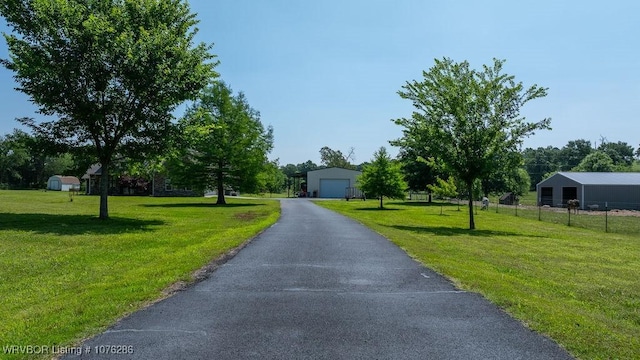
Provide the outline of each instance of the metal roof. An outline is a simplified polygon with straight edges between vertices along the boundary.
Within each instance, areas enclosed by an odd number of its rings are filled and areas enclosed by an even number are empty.
[[[56,177],[60,180],[62,184],[74,184],[78,185],[80,184],[80,180],[77,177],[73,176],[54,175],[50,178]]]
[[[640,172],[559,172],[558,174],[584,185],[640,185]]]

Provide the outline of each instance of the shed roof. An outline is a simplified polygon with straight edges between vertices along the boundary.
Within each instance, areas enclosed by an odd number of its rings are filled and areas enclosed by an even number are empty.
[[[640,172],[559,172],[558,174],[584,185],[640,185]]]
[[[78,185],[80,184],[80,180],[77,177],[73,176],[69,176],[55,175],[52,177],[56,177],[59,178],[62,184],[73,184]]]

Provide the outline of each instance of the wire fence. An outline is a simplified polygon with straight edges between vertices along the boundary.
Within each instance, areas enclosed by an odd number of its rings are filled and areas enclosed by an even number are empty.
[[[575,210],[566,208],[557,207],[535,206],[507,205],[503,205],[496,203],[491,204],[488,211],[494,211],[500,213],[556,224],[560,224],[611,233],[634,234],[640,233],[640,211],[636,210],[631,206],[606,202],[610,205],[614,205],[614,207],[607,206],[583,210],[579,209]]]
[[[570,210],[566,207],[557,207],[526,205],[504,205],[492,199],[487,210],[482,210],[483,205],[481,201],[474,202],[474,212],[487,211],[550,223],[611,233],[630,234],[640,234],[640,203],[600,201],[582,204],[584,209]],[[407,201],[429,201],[429,195],[425,192],[413,192],[408,194]],[[445,200],[458,205],[462,208],[467,208],[467,200],[449,199]],[[433,201],[444,201],[434,197]]]

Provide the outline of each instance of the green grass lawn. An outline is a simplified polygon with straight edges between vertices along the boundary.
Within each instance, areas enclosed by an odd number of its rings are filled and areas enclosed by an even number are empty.
[[[440,204],[389,202],[386,210],[376,210],[377,202],[338,201],[316,203],[354,218],[390,239],[413,257],[449,278],[463,289],[480,293],[535,330],[551,337],[580,359],[640,359],[640,240],[637,235],[612,234],[545,222],[489,211],[480,211],[476,217],[476,230],[468,231],[468,214],[463,206],[459,212],[455,204],[446,204],[440,216]]]
[[[0,320],[0,346],[69,346],[90,335],[98,333],[118,319],[162,297],[169,286],[176,283],[193,281],[193,272],[276,222],[279,216],[279,202],[266,200],[246,200],[227,198],[228,206],[214,206],[215,199],[189,198],[109,197],[110,221],[97,220],[99,198],[94,196],[76,196],[73,202],[69,201],[68,193],[33,191],[0,191]],[[0,351],[1,359],[38,358],[30,355],[9,355]]]
[[[253,194],[251,193],[244,193],[240,194],[242,198],[243,197],[247,197],[264,198],[281,198],[294,197],[294,196],[293,192],[289,192],[289,197],[286,191],[285,192],[277,193],[267,193],[269,192]]]

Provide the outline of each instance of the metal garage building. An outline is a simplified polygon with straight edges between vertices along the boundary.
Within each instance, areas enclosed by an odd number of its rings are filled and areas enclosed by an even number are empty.
[[[333,167],[324,169],[309,171],[307,174],[307,189],[312,194],[317,194],[317,197],[322,198],[341,198],[345,197],[345,190],[351,187],[355,187],[356,179],[362,173],[359,171]]]
[[[537,184],[537,192],[538,204],[542,206],[547,205],[555,207],[566,206],[568,200],[579,199],[581,209],[596,208],[603,210],[606,206],[610,209],[627,209],[640,210],[640,173],[613,173],[591,172],[560,172]]]

